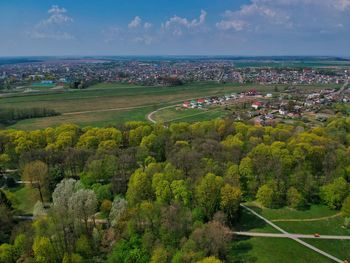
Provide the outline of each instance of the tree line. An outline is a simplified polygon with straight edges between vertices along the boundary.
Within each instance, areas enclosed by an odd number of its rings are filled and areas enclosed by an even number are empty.
[[[0,261],[9,262],[89,262],[161,262],[232,262],[235,256],[230,248],[234,242],[233,230],[239,225],[241,202],[254,200],[266,207],[276,208],[286,206],[296,209],[303,209],[312,204],[322,203],[333,209],[342,210],[345,225],[350,225],[350,118],[337,118],[331,120],[323,127],[306,128],[303,124],[295,125],[279,124],[273,127],[254,126],[225,119],[193,123],[173,123],[167,128],[160,124],[153,125],[142,122],[129,122],[116,127],[100,128],[87,127],[81,128],[73,124],[33,131],[0,130],[0,173],[5,174],[6,169],[18,169],[22,179],[29,182],[28,186],[38,192],[38,201],[33,210],[34,222],[18,223],[13,218],[14,209],[11,203],[14,197],[6,191],[2,191],[0,208],[2,212],[0,238],[6,244],[0,245]]]
[[[15,123],[16,121],[33,118],[47,117],[60,115],[59,114],[59,113],[54,110],[42,107],[43,108],[4,108],[0,109],[0,124],[2,124],[6,125]]]

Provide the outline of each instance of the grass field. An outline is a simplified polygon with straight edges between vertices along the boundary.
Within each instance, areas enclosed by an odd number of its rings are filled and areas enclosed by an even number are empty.
[[[28,214],[32,214],[35,203],[40,200],[39,194],[37,190],[27,187],[21,186],[10,190],[10,192],[7,192],[7,196],[10,200],[15,210],[15,213],[19,215]]]
[[[257,238],[243,238],[233,243],[233,247],[231,249],[231,258],[229,262],[236,263],[250,262],[267,263],[279,262],[288,263],[308,263],[312,262],[323,263],[329,263],[333,262],[313,251],[290,239],[278,238]]]
[[[299,211],[288,208],[275,209],[261,208],[255,203],[249,203],[248,206],[266,218],[272,221],[277,225],[290,233],[305,234],[311,234],[318,233],[322,235],[343,235],[350,236],[350,230],[343,228],[343,223],[344,219],[339,215],[339,211],[330,210],[328,207],[321,205],[312,205],[308,210]],[[307,239],[306,242],[314,246],[323,250],[328,253],[341,259],[350,259],[350,240],[323,240]],[[279,246],[279,244],[285,242],[284,239],[276,238],[252,238],[244,242],[251,242],[253,253],[257,252],[259,256],[263,256],[258,253],[265,243],[260,243],[262,239],[268,243],[273,243],[273,246]],[[273,233],[276,231],[267,231],[268,229],[265,224],[260,222],[260,225],[256,224],[243,230],[245,231],[260,232],[269,232]],[[253,222],[251,218],[246,218],[245,221],[248,226]],[[311,262],[320,262],[318,261],[312,260]],[[293,261],[296,262],[305,262],[303,261]],[[261,263],[266,261],[257,261]],[[259,219],[254,220],[259,222]]]
[[[281,91],[288,86],[284,85],[272,85],[268,86],[264,85],[240,84],[221,84],[214,82],[207,82],[203,83],[194,83],[173,87],[150,87],[138,86],[127,84],[110,84],[106,83],[93,86],[85,90],[65,90],[55,92],[51,91],[46,93],[15,94],[7,97],[0,97],[0,102],[1,108],[21,108],[44,107],[49,108],[61,113],[63,115],[59,116],[21,121],[8,128],[32,129],[44,128],[50,126],[55,126],[67,122],[76,123],[80,125],[90,125],[94,126],[111,125],[122,123],[126,120],[145,120],[145,115],[155,109],[169,105],[173,105],[192,98],[196,98],[213,95],[223,95],[227,93],[238,92],[253,88],[253,87],[262,92],[272,92],[277,86]],[[222,113],[213,111],[209,114],[183,116],[184,118],[180,121],[193,121],[210,119],[222,116]],[[311,89],[325,87],[323,86],[303,86]]]
[[[202,109],[185,109],[181,107],[174,107],[170,108],[162,109],[154,114],[153,119],[159,122],[181,122],[183,121],[190,122],[208,120],[225,116],[229,113],[221,107],[210,108]]]

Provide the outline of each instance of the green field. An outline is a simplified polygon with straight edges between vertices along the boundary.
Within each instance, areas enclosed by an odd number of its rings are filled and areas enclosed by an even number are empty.
[[[39,194],[37,190],[27,187],[21,186],[10,190],[6,192],[7,196],[10,200],[15,210],[15,213],[19,215],[28,214],[32,214],[35,203],[40,200]]]
[[[255,238],[243,238],[233,243],[233,246],[230,252],[232,256],[229,262],[235,262],[240,263],[247,262],[270,263],[276,262],[293,263],[308,263],[312,262],[323,263],[328,263],[332,262],[325,257],[311,250],[292,240],[284,238]]]
[[[251,208],[283,229],[291,233],[302,234],[311,234],[318,233],[321,235],[342,235],[350,236],[350,230],[343,228],[343,223],[344,219],[339,215],[339,211],[330,210],[328,207],[321,205],[312,205],[309,209],[301,211],[285,208],[277,209],[261,208],[255,202],[246,204]],[[328,253],[341,259],[350,259],[350,240],[327,240],[305,239],[304,241]],[[279,247],[281,243],[285,243],[285,239],[277,238],[252,238],[245,241],[252,246],[252,251],[247,255],[253,255],[261,257],[265,256],[258,252],[268,243],[275,247]],[[274,233],[277,231],[266,231],[271,227],[267,227],[261,220],[257,219],[255,221],[260,223],[256,223],[249,227],[244,229],[244,231],[259,232],[267,232]],[[295,247],[296,251],[299,251],[303,257],[301,261],[293,261],[296,262],[304,262],[303,260],[312,252],[310,251],[301,252],[299,248]],[[278,248],[277,255],[280,253],[285,256],[289,253],[294,253],[294,251],[284,251]],[[252,219],[243,217],[243,221],[249,226],[253,222]],[[295,243],[295,246],[301,246],[293,241],[290,241]],[[269,262],[263,260],[257,262]],[[310,262],[316,262],[315,259]]]
[[[1,108],[22,108],[45,107],[57,111],[63,115],[53,117],[25,120],[21,121],[8,128],[29,129],[35,129],[44,128],[57,125],[68,122],[83,125],[101,126],[118,124],[130,120],[145,120],[145,116],[150,112],[154,110],[165,106],[178,104],[185,100],[213,95],[222,95],[234,92],[240,92],[248,89],[255,88],[259,91],[264,92],[272,92],[277,86],[281,91],[288,86],[284,85],[272,85],[268,86],[264,85],[240,84],[221,84],[214,82],[204,82],[199,83],[194,83],[173,87],[151,87],[139,86],[128,84],[110,84],[106,83],[96,85],[84,90],[61,90],[55,92],[51,90],[45,93],[13,94],[10,96],[0,97],[0,102]],[[224,116],[223,112],[216,112],[214,111],[209,114],[198,114],[200,115],[189,114],[185,116],[180,116],[182,121],[194,121],[210,119]],[[303,86],[310,89],[326,87],[325,86]]]
[[[153,119],[158,122],[183,122],[181,121],[188,122],[203,121],[226,116],[229,112],[220,107],[201,109],[185,109],[181,107],[171,107],[173,108],[168,108],[160,110],[154,114]]]

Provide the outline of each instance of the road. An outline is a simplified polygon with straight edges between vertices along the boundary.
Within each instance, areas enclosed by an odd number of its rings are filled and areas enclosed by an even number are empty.
[[[246,206],[242,204],[241,203],[241,207],[245,208],[245,209],[267,223],[268,224],[283,234],[277,234],[282,236],[279,237],[284,237],[289,238],[312,250],[336,262],[343,263],[344,261],[337,258],[324,251],[321,250],[307,243],[300,239],[298,238],[300,237],[294,236],[297,234],[291,234],[279,227],[269,220],[257,213],[253,210]]]

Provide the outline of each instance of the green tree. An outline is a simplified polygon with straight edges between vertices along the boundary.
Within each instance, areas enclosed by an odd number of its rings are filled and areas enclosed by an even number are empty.
[[[292,187],[288,189],[287,196],[287,203],[289,207],[297,209],[302,207],[305,203],[304,199],[302,195],[296,188]]]
[[[38,189],[40,196],[41,202],[44,203],[43,192],[47,190],[48,188],[48,167],[44,162],[40,161],[35,161],[25,165],[23,172],[22,177],[24,181],[29,181],[31,187],[36,188]]]
[[[136,204],[141,202],[144,200],[150,200],[152,199],[154,195],[153,196],[151,177],[140,169],[138,169],[132,174],[128,185],[128,189],[126,194],[126,198],[129,204],[132,206],[136,205]]]
[[[341,210],[343,216],[346,217],[350,217],[350,194],[344,201],[342,205],[342,209]]]
[[[274,189],[270,186],[266,184],[262,186],[261,186],[258,191],[256,195],[256,198],[258,202],[262,205],[266,207],[273,207],[275,199],[275,196]]]
[[[34,239],[33,247],[32,247],[34,254],[35,261],[39,263],[47,263],[58,262],[54,252],[54,249],[49,239],[50,238],[44,237],[39,236]]]
[[[239,208],[239,207],[241,200],[242,194],[239,188],[230,186],[229,184],[225,184],[225,186],[221,188],[221,200],[220,205],[221,209],[225,212],[228,217],[229,222],[232,223],[236,218],[237,220],[237,215]]]
[[[331,183],[320,188],[320,196],[324,203],[328,205],[331,209],[337,209],[341,208],[342,203],[344,200],[349,194],[349,185],[344,178],[341,177],[336,179]]]
[[[196,262],[198,263],[222,263],[222,261],[213,256],[209,257],[203,259],[199,261]]]
[[[199,205],[204,211],[207,218],[210,219],[219,208],[220,206],[220,200],[221,188],[224,183],[223,178],[215,175],[209,172],[205,177],[203,177],[199,183],[196,188],[196,199]]]

